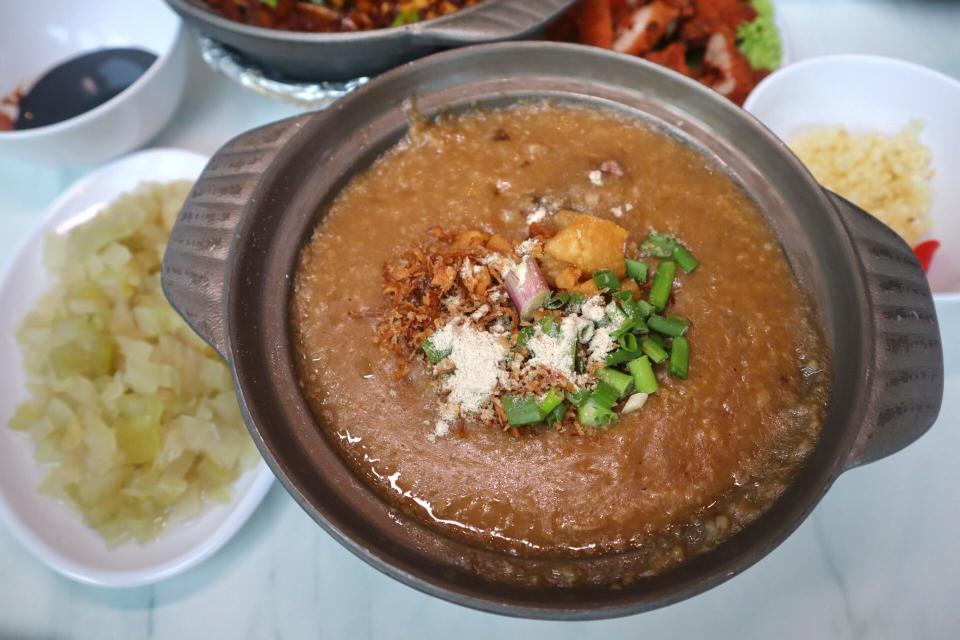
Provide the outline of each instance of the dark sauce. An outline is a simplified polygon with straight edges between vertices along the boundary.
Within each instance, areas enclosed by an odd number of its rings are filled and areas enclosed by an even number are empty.
[[[87,112],[108,101],[128,88],[146,72],[157,59],[156,54],[137,48],[108,48],[80,55],[65,62],[48,71],[31,87],[25,91],[18,89],[2,100],[7,108],[6,113],[0,113],[0,130],[24,130],[55,124]],[[16,116],[9,115],[10,107],[16,108]]]

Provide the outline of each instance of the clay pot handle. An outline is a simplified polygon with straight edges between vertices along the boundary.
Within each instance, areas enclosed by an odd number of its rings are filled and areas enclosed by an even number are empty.
[[[514,39],[529,35],[573,4],[574,0],[487,0],[471,10],[453,13],[449,16],[409,26],[411,33],[416,41],[444,46],[462,45],[505,39]]]
[[[303,114],[250,131],[233,139],[215,153],[195,183],[176,220],[164,254],[162,269],[162,288],[167,299],[195,332],[229,362],[230,358],[224,307],[225,274],[229,264],[234,231],[243,217],[251,194],[278,151],[312,114]]]
[[[925,275],[909,246],[894,232],[878,220],[836,194],[828,191],[828,195],[837,207],[850,234],[865,278],[867,299],[874,337],[872,358],[863,374],[867,387],[867,405],[863,421],[845,467],[850,468],[874,461],[901,450],[924,434],[936,420],[942,401],[944,377],[942,348],[934,303]]]

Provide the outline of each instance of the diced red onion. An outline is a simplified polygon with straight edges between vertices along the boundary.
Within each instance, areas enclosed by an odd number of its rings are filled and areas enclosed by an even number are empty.
[[[551,291],[535,259],[531,257],[525,257],[521,263],[515,268],[510,270],[504,277],[504,283],[510,298],[522,319],[528,319],[532,317],[533,313],[543,305],[550,296]]]

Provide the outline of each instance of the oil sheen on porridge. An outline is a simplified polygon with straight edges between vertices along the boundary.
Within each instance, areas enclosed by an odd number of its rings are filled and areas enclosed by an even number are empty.
[[[479,545],[525,554],[551,556],[651,549],[649,565],[655,570],[714,546],[756,517],[780,495],[816,442],[828,394],[828,356],[813,312],[794,278],[777,240],[753,203],[727,175],[695,150],[648,125],[606,111],[535,102],[502,109],[443,116],[414,126],[410,135],[357,177],[338,195],[300,255],[291,303],[292,336],[303,390],[321,427],[351,465],[388,500],[434,527]],[[616,425],[581,433],[545,428],[496,429],[466,417],[459,430],[438,437],[435,428],[441,395],[424,359],[411,362],[408,374],[399,379],[397,357],[379,347],[374,337],[384,302],[384,265],[421,240],[430,227],[483,229],[516,243],[528,237],[530,222],[542,222],[544,202],[618,223],[637,244],[653,229],[674,234],[694,253],[702,266],[674,284],[670,311],[691,319],[689,376],[681,381],[661,373],[659,392],[650,395],[641,411],[621,415]],[[615,176],[596,170],[605,163],[615,163]]]

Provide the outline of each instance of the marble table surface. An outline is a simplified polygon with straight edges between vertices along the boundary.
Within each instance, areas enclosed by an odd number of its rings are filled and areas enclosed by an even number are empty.
[[[939,421],[924,438],[895,456],[845,474],[797,532],[759,564],[705,595],[655,612],[611,621],[568,623],[515,620],[461,608],[409,589],[369,568],[323,533],[277,485],[244,529],[223,550],[198,568],[154,587],[112,590],[81,586],[61,577],[34,560],[0,526],[0,640],[64,639],[315,638],[552,638],[779,638],[960,638],[960,429],[960,308],[939,307],[947,367],[945,400]],[[778,0],[796,59],[832,53],[866,52],[906,58],[960,78],[960,3],[943,0]],[[210,153],[237,132],[295,113],[295,108],[254,95],[207,70],[193,50],[187,96],[174,120],[149,146],[174,146]],[[0,270],[45,206],[67,185],[90,169],[37,168],[0,156]]]

